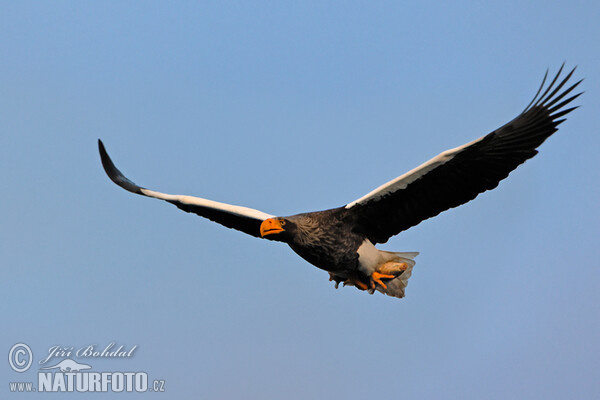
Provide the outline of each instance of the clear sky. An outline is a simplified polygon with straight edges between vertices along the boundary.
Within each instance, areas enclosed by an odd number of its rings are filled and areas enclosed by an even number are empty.
[[[96,371],[145,371],[151,379],[164,379],[167,393],[120,394],[121,398],[236,399],[362,399],[369,398],[436,399],[591,399],[600,397],[600,216],[599,209],[600,5],[597,1],[439,2],[310,2],[4,2],[0,2],[0,269],[0,354],[0,398],[11,397],[8,382],[37,381],[40,360],[51,346],[122,345],[136,350],[130,359],[74,359],[91,364]],[[348,287],[335,290],[326,273],[302,260],[283,244],[259,240],[180,211],[166,203],[129,194],[109,181],[101,168],[96,141],[101,137],[118,167],[136,183],[164,192],[194,195],[283,215],[342,206],[449,148],[459,146],[493,130],[517,115],[532,98],[547,68],[555,72],[564,60],[584,80],[580,107],[540,149],[540,154],[519,168],[496,189],[393,238],[382,249],[420,252],[404,300],[369,294]],[[19,341],[31,346],[35,365],[21,375],[10,368],[5,355]],[[14,398],[45,398],[46,394],[35,393]]]

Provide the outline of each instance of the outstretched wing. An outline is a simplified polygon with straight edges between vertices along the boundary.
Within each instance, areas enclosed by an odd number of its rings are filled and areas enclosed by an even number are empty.
[[[256,237],[260,237],[260,225],[264,220],[273,216],[254,209],[226,204],[192,196],[165,194],[144,188],[137,185],[124,176],[116,167],[108,155],[101,140],[98,140],[99,150],[103,167],[110,179],[119,186],[128,191],[145,196],[164,200],[176,206],[180,209],[187,212],[194,213],[230,228],[235,229]]]
[[[544,91],[547,73],[540,88],[531,102],[519,116],[500,128],[474,141],[442,153],[413,170],[383,185],[361,198],[345,206],[347,216],[351,221],[356,231],[365,235],[374,243],[385,243],[390,237],[442,212],[465,203],[473,199],[480,193],[492,189],[513,170],[528,159],[537,154],[536,148],[557,130],[557,126],[564,121],[563,117],[577,107],[564,108],[582,93],[577,94],[562,100],[578,86],[581,80],[561,91],[576,69],[574,69],[558,83],[563,67],[561,67],[556,76]]]

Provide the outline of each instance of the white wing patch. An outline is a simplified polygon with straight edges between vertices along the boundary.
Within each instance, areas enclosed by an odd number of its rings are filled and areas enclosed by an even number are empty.
[[[482,137],[464,145],[445,151],[414,169],[384,184],[362,197],[346,205],[346,210],[358,204],[364,204],[370,201],[378,199],[386,195],[406,188],[410,184],[422,177],[439,166],[444,164],[454,158],[455,155],[462,151],[462,150],[483,139]]]
[[[169,201],[176,201],[185,204],[204,207],[219,210],[244,217],[248,217],[261,220],[265,220],[269,218],[274,218],[274,216],[265,213],[258,210],[245,207],[232,205],[192,196],[182,195],[172,195],[159,192],[143,188],[139,190],[146,196]]]

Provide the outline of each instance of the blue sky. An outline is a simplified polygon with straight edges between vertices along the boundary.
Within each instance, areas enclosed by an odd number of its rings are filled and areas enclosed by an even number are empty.
[[[0,173],[2,196],[0,242],[1,346],[5,355],[16,342],[30,345],[37,363],[51,346],[138,345],[131,359],[87,359],[99,371],[146,371],[151,378],[164,380],[167,393],[120,394],[124,397],[305,399],[385,397],[411,399],[597,398],[600,394],[599,373],[600,282],[598,137],[600,6],[597,2],[453,2],[445,5],[434,2],[0,2]],[[461,145],[493,130],[518,114],[533,96],[547,67],[554,71],[566,60],[567,67],[579,65],[575,78],[585,78],[581,106],[540,149],[540,154],[518,169],[496,189],[391,239],[382,249],[421,252],[403,300],[346,289],[335,290],[326,273],[306,263],[284,245],[253,238],[182,212],[163,202],[132,195],[110,183],[100,165],[96,141],[101,137],[118,167],[136,183],[164,192],[190,194],[283,215],[341,206],[449,148]],[[1,397],[9,396],[8,382],[36,380],[39,365],[19,375],[5,362],[0,363]],[[44,398],[37,393],[14,395],[20,398]]]

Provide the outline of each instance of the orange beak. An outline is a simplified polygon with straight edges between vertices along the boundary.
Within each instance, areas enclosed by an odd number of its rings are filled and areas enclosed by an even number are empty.
[[[278,219],[269,218],[262,222],[261,226],[260,227],[260,231],[261,237],[264,237],[268,235],[275,234],[279,233],[284,231],[281,221]]]

